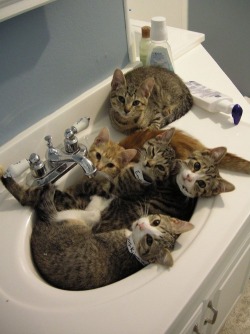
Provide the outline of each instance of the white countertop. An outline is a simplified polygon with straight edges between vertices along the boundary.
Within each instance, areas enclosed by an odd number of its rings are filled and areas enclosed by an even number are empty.
[[[174,61],[192,49],[200,44],[205,40],[205,36],[203,33],[195,32],[178,28],[167,26],[168,36],[168,41],[171,47],[172,54]],[[136,51],[136,56],[139,57],[139,49],[138,45],[141,38],[141,27],[146,25],[150,27],[151,23],[147,21],[137,20],[130,19],[131,29],[133,35],[133,31],[135,35]]]

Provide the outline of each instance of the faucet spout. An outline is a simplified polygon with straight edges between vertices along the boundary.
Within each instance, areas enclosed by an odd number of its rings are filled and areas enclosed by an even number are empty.
[[[59,153],[59,151],[55,149],[54,148],[53,152],[50,151],[49,157],[49,161],[52,163],[74,162],[76,163],[83,169],[86,176],[90,177],[94,176],[97,170],[96,168],[93,164],[88,158],[84,156],[79,154],[67,155]]]
[[[97,170],[95,166],[93,164],[87,157],[75,154],[77,155],[71,155],[72,160],[77,163],[77,164],[81,166],[81,167],[84,171],[85,175],[89,177],[93,177],[96,174]]]

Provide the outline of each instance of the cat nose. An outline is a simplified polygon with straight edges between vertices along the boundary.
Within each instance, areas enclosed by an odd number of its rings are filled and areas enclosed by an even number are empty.
[[[148,161],[146,161],[145,167],[151,167],[152,165],[152,161],[151,163],[148,159]]]
[[[140,229],[141,230],[145,229],[145,225],[144,222],[138,222],[138,225]]]
[[[184,178],[184,180],[186,180],[190,182],[192,181],[192,178],[190,174],[187,174]]]
[[[124,109],[125,114],[127,114],[131,111],[127,108]]]

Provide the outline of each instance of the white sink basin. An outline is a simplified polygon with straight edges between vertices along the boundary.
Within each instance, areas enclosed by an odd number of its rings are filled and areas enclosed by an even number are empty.
[[[77,299],[80,298],[80,303],[77,307],[88,308],[90,304],[101,304],[119,296],[129,293],[152,280],[160,274],[164,274],[167,270],[157,266],[151,265],[146,268],[142,269],[142,273],[137,273],[128,278],[114,284],[96,290],[79,292],[78,298],[76,292],[63,291],[53,288],[43,281],[37,272],[33,264],[30,251],[30,238],[32,227],[32,221],[36,218],[33,212],[30,208],[22,207],[5,189],[1,194],[1,202],[0,206],[1,216],[0,236],[1,252],[1,263],[4,271],[0,281],[0,287],[5,296],[6,300],[13,302],[23,303],[32,308],[37,308],[55,310],[62,309],[66,310],[70,307],[74,307]],[[210,211],[215,199],[199,200],[191,221],[195,225],[195,229],[180,236],[173,252],[174,261],[178,263],[178,259],[192,243],[208,219]],[[82,174],[82,170],[78,165],[64,176],[57,183],[60,189],[72,185]],[[64,295],[67,300],[66,304],[59,301]]]

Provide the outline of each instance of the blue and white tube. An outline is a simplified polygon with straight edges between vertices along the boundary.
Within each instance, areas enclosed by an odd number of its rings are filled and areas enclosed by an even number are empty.
[[[234,124],[236,125],[239,124],[243,111],[242,107],[238,104],[234,104],[232,98],[218,91],[209,88],[200,84],[195,81],[189,81],[185,83],[189,89],[194,100],[194,104],[208,111],[213,113],[222,112],[232,115]]]

